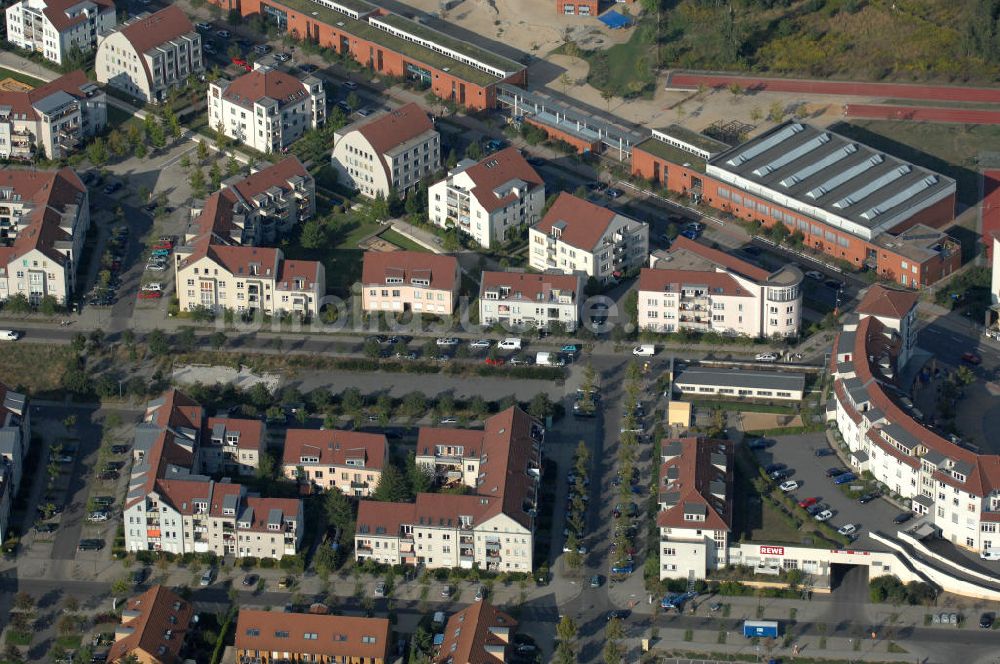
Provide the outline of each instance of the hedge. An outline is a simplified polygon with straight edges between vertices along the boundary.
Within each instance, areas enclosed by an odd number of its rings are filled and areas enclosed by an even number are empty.
[[[749,430],[744,432],[745,436],[769,436],[792,435],[798,435],[808,433],[813,433],[825,430],[825,424],[817,423],[817,424],[797,426],[793,427],[781,427],[766,429]]]
[[[225,650],[225,646],[229,632],[233,627],[234,620],[238,613],[238,607],[231,607],[219,632],[210,662],[213,664],[220,664]]]

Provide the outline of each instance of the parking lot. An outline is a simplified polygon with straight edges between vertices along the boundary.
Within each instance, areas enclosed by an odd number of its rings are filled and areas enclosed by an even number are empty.
[[[793,473],[789,478],[798,482],[801,486],[790,494],[798,501],[815,496],[833,512],[833,516],[829,521],[830,525],[839,528],[849,523],[858,527],[854,538],[867,549],[883,551],[887,550],[881,544],[867,537],[867,533],[876,530],[893,535],[899,528],[892,520],[903,511],[884,498],[879,498],[863,505],[856,500],[848,497],[842,487],[834,484],[834,480],[825,476],[828,468],[848,468],[836,456],[816,457],[815,450],[829,447],[824,431],[810,434],[780,437],[772,447],[754,452],[762,467],[772,463],[785,463]],[[851,482],[844,486],[857,486],[865,483]]]

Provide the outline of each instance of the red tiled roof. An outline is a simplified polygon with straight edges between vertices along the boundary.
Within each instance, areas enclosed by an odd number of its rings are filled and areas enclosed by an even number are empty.
[[[678,444],[681,452],[660,465],[658,486],[661,497],[667,494],[678,494],[674,504],[660,511],[657,517],[657,525],[661,527],[682,528],[696,528],[714,530],[729,530],[732,522],[733,453],[731,443],[726,440],[687,437],[676,439],[664,439],[661,443],[661,449],[666,453],[669,445]],[[705,521],[685,521],[685,505],[696,505],[704,508]],[[712,496],[711,485],[712,481],[722,481],[725,486],[725,495],[721,502]],[[725,458],[726,465],[725,472],[712,463],[712,455],[719,453],[720,447]]]
[[[87,16],[82,12],[71,18],[67,14],[67,10],[81,4],[79,0],[46,0],[43,13],[57,31],[61,32],[87,20]],[[108,11],[114,12],[115,8],[113,0],[90,0],[100,8],[101,13]]]
[[[285,291],[312,290],[320,280],[320,273],[323,267],[321,262],[317,261],[295,260],[280,260],[278,268],[278,273],[275,286],[276,290]],[[295,287],[296,279],[300,281],[301,287]]]
[[[525,159],[517,148],[509,147],[486,157],[475,165],[469,167],[464,172],[474,183],[471,193],[483,208],[490,211],[503,207],[517,198],[511,191],[499,197],[493,192],[502,186],[515,180],[523,180],[527,185],[527,192],[544,185],[543,180]],[[522,197],[526,191],[521,191]]]
[[[194,400],[179,390],[173,388],[166,391],[160,399],[152,401],[147,407],[144,420],[165,428],[172,428],[185,427],[198,430],[201,426],[204,415],[204,409]]]
[[[532,228],[549,236],[555,224],[563,224],[559,240],[572,246],[589,252],[593,250],[616,216],[615,212],[562,191],[556,200],[544,217]]]
[[[906,291],[887,288],[879,284],[871,286],[855,310],[860,314],[899,319],[903,318],[910,309],[917,304],[918,294],[914,291]]]
[[[135,50],[146,74],[147,79],[153,80],[146,59],[143,54],[160,45],[184,35],[195,31],[194,26],[179,6],[171,4],[165,8],[150,15],[136,20],[121,27],[120,31]]]
[[[279,70],[264,67],[247,73],[233,80],[222,93],[222,97],[226,100],[246,108],[252,108],[255,103],[265,99],[272,99],[278,102],[278,108],[280,109],[291,103],[299,101],[308,96],[308,92],[301,81],[290,75]]]
[[[83,204],[88,190],[72,169],[65,167],[56,171],[43,171],[6,168],[0,169],[0,188],[11,188],[24,202],[33,204],[22,223],[24,227],[17,234],[10,252],[2,252],[1,256],[9,253],[9,260],[1,266],[6,269],[9,262],[33,250],[38,250],[60,265],[64,264],[65,256],[53,246],[59,241],[72,239],[59,225],[61,219],[60,215],[69,205]]]
[[[772,273],[720,250],[712,248],[680,235],[672,241],[669,252],[682,251],[688,251],[696,254],[713,263],[756,281],[766,281]]]
[[[398,277],[403,279],[402,285],[410,285],[412,278],[431,280],[428,288],[440,290],[453,291],[457,285],[458,262],[453,256],[414,251],[379,252],[368,251],[364,253],[362,279],[363,285],[386,285],[386,277]]]
[[[245,499],[245,505],[253,511],[253,518],[249,531],[268,532],[268,519],[271,510],[280,510],[284,519],[291,518],[297,520],[301,501],[297,499],[249,497]],[[243,516],[238,513],[236,518]],[[301,528],[304,524],[297,524]]]
[[[448,662],[455,664],[496,664],[505,661],[505,657],[489,652],[487,648],[504,647],[510,645],[512,636],[518,624],[510,615],[500,611],[483,599],[451,615],[443,631],[444,639],[439,647],[434,661],[441,664]],[[506,635],[502,635],[502,630],[510,630]],[[500,632],[495,634],[494,629]]]
[[[360,500],[358,507],[356,534],[360,536],[383,536],[395,537],[401,535],[401,524],[410,524],[415,523],[416,503],[395,503],[370,500]]]
[[[673,292],[679,292],[681,288],[693,286],[704,286],[709,289],[710,293],[716,295],[754,297],[751,293],[747,292],[734,277],[723,272],[688,270],[662,269],[643,268],[640,272],[638,291]]]
[[[308,172],[297,157],[292,155],[274,164],[268,166],[229,186],[228,189],[234,189],[244,200],[249,200],[275,186],[287,191],[289,180],[295,177],[309,178],[310,176]]]
[[[119,637],[108,652],[107,662],[117,662],[136,652],[146,653],[149,658],[139,657],[140,661],[160,662],[170,664],[181,661],[179,653],[183,646],[193,613],[192,605],[170,590],[160,585],[156,585],[140,595],[129,600],[125,606],[120,631],[130,631],[127,635]],[[136,612],[135,617],[127,617]]]
[[[270,278],[276,278],[278,271],[278,249],[265,247],[241,246],[231,246],[216,244],[211,244],[207,249],[206,255],[235,276],[252,277],[251,266],[256,266],[256,276]],[[188,261],[192,263],[195,259],[196,251]]]
[[[397,109],[376,117],[355,127],[369,143],[377,154],[382,155],[390,151],[394,148],[408,141],[416,138],[425,132],[434,130],[434,126],[425,111],[415,103],[409,103]]]
[[[346,466],[348,458],[362,460],[361,468],[376,469],[381,470],[385,462],[388,444],[385,435],[332,429],[323,430],[303,429],[288,429],[285,439],[282,463],[287,466],[301,465],[301,456],[316,456],[320,460],[314,465]]]
[[[207,429],[210,435],[216,425],[220,424],[225,426],[227,432],[239,432],[237,447],[243,449],[259,451],[263,450],[264,434],[264,423],[258,419],[241,419],[225,417],[208,418]]]
[[[552,297],[551,292],[558,289],[563,295],[570,294],[575,302],[583,294],[580,290],[581,280],[578,276],[570,275],[543,274],[518,272],[483,271],[481,277],[481,285],[480,296],[488,290],[498,290],[502,286],[508,287],[510,291],[507,297],[500,297],[499,300],[519,300],[536,302],[548,302]]]
[[[83,70],[77,70],[59,77],[33,90],[19,91],[0,91],[0,106],[10,106],[13,113],[25,115],[28,119],[37,120],[39,116],[32,105],[56,92],[62,91],[78,99],[84,98],[85,94],[79,88],[89,83]]]
[[[389,650],[390,624],[388,619],[330,615],[325,615],[241,609],[238,617],[234,646],[239,651],[258,651],[314,655],[339,661],[386,661]]]

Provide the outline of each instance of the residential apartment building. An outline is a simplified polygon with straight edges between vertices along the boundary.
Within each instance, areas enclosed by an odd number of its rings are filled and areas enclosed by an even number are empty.
[[[347,496],[369,497],[378,485],[388,454],[388,443],[385,435],[330,429],[319,430],[307,429],[289,429],[286,434],[282,462],[282,473],[285,477],[323,489],[337,489]]]
[[[12,507],[19,491],[24,471],[24,463],[31,438],[30,415],[26,396],[12,390],[0,382],[0,541],[6,540]]]
[[[657,525],[660,531],[660,578],[704,579],[709,571],[721,568],[728,564],[729,533],[732,527],[733,505],[733,449],[731,441],[694,437],[662,440],[659,472]]]
[[[422,179],[435,173],[440,167],[440,136],[426,112],[414,102],[372,118],[366,118],[335,132],[332,154],[332,163],[340,181],[348,184],[366,196],[374,198],[379,195],[388,198],[392,192],[401,195],[416,187]]]
[[[421,22],[359,0],[239,0],[210,0],[224,11],[235,10],[246,18],[257,15],[277,26],[279,30],[297,40],[307,37],[318,45],[353,60],[376,75],[408,79],[427,88],[430,94],[468,110],[484,110],[497,108],[501,84],[527,86],[527,69],[525,65],[473,44],[439,32]]]
[[[271,67],[255,64],[255,70],[233,80],[218,79],[209,84],[207,96],[209,125],[214,129],[221,129],[225,135],[262,153],[277,153],[298,139],[309,129],[315,129],[326,123],[326,96],[321,79],[308,75],[301,80]]]
[[[77,51],[82,54],[95,49],[99,33],[115,28],[117,18],[113,0],[20,0],[6,8],[7,41],[19,48],[39,53],[49,60],[59,65],[65,64]]]
[[[700,134],[675,127],[654,131],[651,138],[633,147],[632,173],[745,221],[755,222],[768,229],[781,224],[798,243],[858,267],[867,267],[883,278],[918,290],[953,272],[960,264],[960,246],[939,229],[955,217],[956,181],[827,130],[790,120],[733,148]]]
[[[442,180],[431,186],[428,192],[428,214],[430,222],[443,228],[454,227],[474,240],[482,247],[487,248],[513,240],[521,228],[532,225],[539,221],[545,202],[545,189],[543,180],[529,164],[517,148],[510,147],[489,155],[478,162],[467,159],[462,161]]]
[[[123,515],[126,551],[164,551],[178,554],[211,552],[217,555],[279,559],[296,553],[301,542],[304,526],[303,506],[301,500],[260,497],[225,479],[216,481],[205,475],[216,461],[211,436],[219,433],[217,421],[205,418],[203,409],[187,396],[174,389],[148,404],[143,420],[136,428],[133,449],[133,464]],[[228,418],[225,426],[252,432],[255,425]],[[202,467],[201,458],[208,458],[208,465]]]
[[[66,168],[55,171],[25,170],[2,168],[0,172],[0,300],[6,300],[17,295],[23,295],[35,305],[48,295],[64,305],[77,288],[77,264],[90,222],[89,192],[87,188],[73,170]]]
[[[638,325],[640,329],[668,333],[683,330],[760,338],[798,336],[801,327],[803,274],[796,266],[786,265],[772,272],[679,235],[665,254],[655,254],[651,260],[657,268],[641,270],[638,291]]]
[[[997,527],[1000,522],[1000,454],[982,454],[958,440],[951,440],[924,426],[909,403],[899,396],[911,385],[900,385],[898,377],[914,353],[916,333],[916,293],[892,290],[876,284],[866,293],[856,315],[847,319],[837,337],[829,365],[834,379],[834,399],[827,415],[836,425],[850,451],[850,464],[857,473],[868,472],[888,490],[908,501],[911,510],[945,539],[962,548],[978,552],[1000,547]]]
[[[362,276],[362,307],[364,312],[392,312],[400,314],[407,312],[437,315],[450,315],[454,311],[461,282],[458,261],[452,256],[413,251],[378,252],[368,251],[364,254]]]
[[[63,160],[80,147],[86,138],[94,136],[107,126],[106,95],[96,84],[88,81],[84,72],[78,70],[60,77],[36,89],[25,91],[0,91],[0,158],[31,160],[38,156]]]
[[[326,293],[325,268],[319,261],[293,261],[285,259],[280,249],[254,246],[262,242],[272,242],[315,213],[315,182],[296,157],[289,157],[245,178],[228,181],[222,190],[211,195],[203,205],[192,207],[193,219],[182,244],[175,251],[175,274],[180,308],[185,311],[203,307],[216,311],[227,310],[247,314],[316,316]]]
[[[259,468],[261,454],[266,453],[266,429],[263,421],[256,419],[240,419],[225,417],[214,417],[207,420],[207,435],[203,438],[199,451],[199,466],[202,472],[212,475],[239,476],[254,476]]]
[[[487,326],[497,324],[511,330],[526,328],[550,329],[553,323],[560,325],[567,331],[575,331],[580,321],[580,310],[583,297],[583,280],[580,274],[571,275],[512,272],[482,271],[479,297],[480,323]]]
[[[529,263],[531,268],[541,272],[554,271],[569,274],[580,272],[602,283],[607,283],[639,269],[645,264],[649,254],[648,225],[562,191],[542,220],[529,230]]]
[[[472,604],[450,616],[444,628],[442,641],[436,647],[433,661],[437,664],[503,664],[513,655],[514,649],[513,637],[519,624],[509,615],[497,609],[485,599]]]
[[[468,487],[466,495],[447,493],[419,493],[414,503],[391,503],[362,500],[359,505],[355,538],[355,559],[390,564],[424,565],[428,568],[472,568],[475,563],[482,570],[528,572],[532,571],[532,555],[544,431],[541,424],[515,406],[486,419],[484,431],[443,428],[422,428],[418,437],[416,462],[434,473],[436,480],[443,485]]]
[[[107,661],[113,664],[124,661],[131,657],[143,664],[174,664],[181,661],[181,656],[192,621],[196,617],[191,603],[162,585],[156,585],[141,594],[127,600],[122,610],[120,623],[115,630],[115,641],[107,653]]]
[[[390,654],[390,621],[385,618],[377,618],[240,609],[237,620],[234,644],[237,664],[278,664],[282,662],[308,662],[366,664],[386,664]]]
[[[179,6],[170,5],[154,14],[143,12],[114,29],[104,31],[99,35],[95,65],[97,81],[117,88],[145,102],[158,103],[165,101],[171,89],[186,87],[189,77],[198,77],[205,72],[201,37]]]

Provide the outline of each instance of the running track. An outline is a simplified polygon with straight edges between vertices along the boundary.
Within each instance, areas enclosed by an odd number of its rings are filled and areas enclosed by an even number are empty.
[[[844,104],[844,116],[850,118],[893,120],[906,120],[943,123],[984,124],[991,125],[1000,123],[1000,111],[979,110],[971,109],[956,109],[936,107],[913,107],[889,105],[861,104]]]
[[[672,72],[668,78],[667,87],[675,89],[697,89],[700,84],[712,88],[723,88],[735,83],[748,90],[835,95],[961,102],[1000,103],[1000,88],[988,88],[939,85],[899,84],[798,79],[768,78],[683,72]]]
[[[994,231],[1000,231],[1000,170],[986,170],[982,174],[983,199],[981,209],[981,221],[982,237],[988,257],[992,253],[993,242],[991,235]]]

